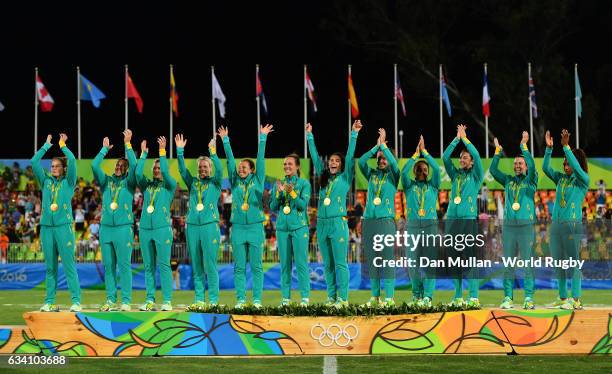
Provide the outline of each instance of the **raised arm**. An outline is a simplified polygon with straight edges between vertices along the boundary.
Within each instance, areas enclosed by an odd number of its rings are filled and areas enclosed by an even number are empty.
[[[404,191],[406,191],[410,188],[413,183],[413,179],[409,176],[419,156],[419,152],[415,152],[407,161],[403,168],[402,167],[401,176],[402,184]]]
[[[143,140],[141,143],[141,155],[137,163],[135,173],[137,184],[143,192],[147,187],[147,180],[144,174],[144,165],[147,158],[148,150],[147,145],[147,141]]]
[[[464,125],[459,125],[463,127],[462,136],[462,140],[468,151],[473,159],[473,169],[476,177],[481,182],[484,178],[484,170],[482,162],[479,153],[476,148],[468,139],[465,131],[467,127]]]
[[[218,157],[216,149],[216,141],[215,143],[216,135],[209,143],[208,145],[210,157],[212,161],[214,168],[213,182],[221,188],[223,174],[222,167],[221,163]]]
[[[176,189],[177,182],[170,174],[169,170],[168,161],[166,157],[166,137],[162,136],[158,138],[159,149],[160,169],[165,188],[170,191],[174,192]]]
[[[92,169],[94,177],[101,187],[103,187],[106,185],[108,176],[104,172],[101,167],[101,164],[108,152],[112,147],[108,137],[103,138],[103,146],[92,162]]]
[[[353,123],[352,129],[349,140],[349,143],[346,155],[345,162],[346,164],[344,169],[343,176],[347,183],[351,184],[353,180],[354,176],[354,157],[358,133],[363,126],[359,119]]]
[[[265,152],[266,142],[268,134],[274,131],[272,125],[268,124],[260,127],[260,133],[259,144],[256,162],[256,168],[255,172],[258,179],[263,184],[265,180]]]
[[[177,149],[177,154],[179,174],[180,174],[182,178],[188,189],[191,189],[192,184],[193,180],[193,176],[186,167],[185,163],[184,154],[184,148],[186,145],[187,141],[182,134],[177,134],[175,137],[175,142]]]
[[[33,172],[40,187],[42,188],[45,180],[47,176],[44,170],[40,164],[40,161],[42,158],[51,147],[52,135],[48,135],[46,142],[42,146],[35,154],[32,158],[31,161]]]
[[[455,137],[449,145],[445,150],[442,157],[444,166],[447,173],[452,180],[454,180],[457,174],[457,168],[453,164],[451,157],[453,152],[460,141],[459,137]]]
[[[367,180],[369,180],[372,169],[368,164],[368,160],[374,156],[377,152],[380,146],[377,144],[371,149],[362,155],[358,160],[358,165],[360,170]]]
[[[229,137],[227,128],[220,126],[218,132],[219,135],[222,139],[224,151],[226,155],[227,168],[228,172],[228,176],[230,180],[231,185],[234,186],[237,176],[235,159],[232,150]]]
[[[522,134],[522,138],[520,146],[521,151],[526,163],[527,167],[527,176],[529,183],[533,184],[537,187],[538,177],[537,171],[535,165],[535,161],[533,157],[529,151],[527,145],[529,138],[529,133],[525,131]]]
[[[579,162],[573,153],[569,144],[569,137],[570,135],[568,131],[564,129],[562,132],[562,139],[563,149],[568,165],[572,168],[574,173],[576,177],[582,184],[588,188],[590,180],[588,173],[582,169]]]
[[[124,145],[126,158],[128,159],[129,166],[127,179],[128,185],[133,191],[137,184],[136,178],[136,174],[135,172],[137,164],[137,159],[134,151],[131,144],[132,130],[127,129],[123,132],[124,138]]]
[[[68,148],[65,143],[68,138],[66,134],[60,134],[60,139],[58,143],[62,151],[67,159],[67,166],[66,179],[69,185],[74,187],[76,185],[77,177],[77,170],[76,159],[74,155]]]
[[[556,185],[562,176],[562,173],[553,170],[550,164],[552,153],[553,144],[553,140],[549,132],[550,131],[546,131],[546,136],[545,141],[547,146],[545,152],[543,163],[543,171],[546,176],[548,176]]]
[[[499,164],[501,156],[502,147],[499,143],[497,138],[494,138],[495,147],[495,151],[493,159],[491,164],[489,170],[494,179],[503,186],[505,186],[510,176],[502,172],[499,168]]]
[[[399,183],[400,170],[399,169],[398,163],[396,159],[391,151],[388,147],[386,143],[386,132],[384,128],[381,128],[378,130],[379,134],[379,138],[378,143],[382,152],[387,160],[388,166],[395,179],[396,183]]]
[[[314,137],[312,133],[312,127],[309,122],[306,126],[308,148],[310,153],[314,168],[315,175],[319,176],[323,173],[324,169],[324,165],[322,160],[319,155],[315,144]]]
[[[439,190],[441,183],[440,168],[438,164],[433,157],[429,154],[425,148],[420,151],[428,163],[431,170],[431,177],[430,184],[434,187]]]

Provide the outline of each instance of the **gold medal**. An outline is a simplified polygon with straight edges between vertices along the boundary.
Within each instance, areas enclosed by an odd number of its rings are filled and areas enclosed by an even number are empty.
[[[331,199],[328,197],[326,197],[323,202],[323,203],[325,206],[329,206],[331,203]]]
[[[286,215],[290,214],[291,210],[292,209],[288,206],[285,206],[283,209],[283,213]]]
[[[112,203],[111,201],[110,208],[110,209],[114,211],[115,210],[118,208],[118,204],[117,203],[113,201]]]
[[[382,201],[380,197],[375,197],[373,200],[373,204],[377,206],[381,204]]]
[[[244,211],[248,211],[249,207],[249,204],[247,203],[243,203],[241,207],[242,210]]]
[[[454,203],[457,205],[461,203],[462,200],[460,196],[456,196],[454,199]]]
[[[418,215],[422,217],[425,216],[426,212],[425,209],[422,208],[418,210]]]
[[[50,206],[51,211],[55,212],[56,211],[57,211],[59,206],[57,205],[59,204],[53,203]]]
[[[204,208],[204,204],[200,203],[198,203],[196,207],[197,212],[198,211],[202,211]]]
[[[518,211],[520,208],[520,204],[517,202],[516,202],[512,204],[512,208],[514,211]]]
[[[155,209],[153,205],[149,205],[147,208],[147,212],[150,214],[154,212]]]

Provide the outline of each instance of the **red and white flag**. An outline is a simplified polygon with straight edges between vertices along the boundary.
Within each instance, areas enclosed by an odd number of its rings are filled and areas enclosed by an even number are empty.
[[[306,72],[306,76],[305,83],[307,90],[308,96],[313,105],[313,108],[314,112],[317,112],[317,107],[316,100],[314,92],[315,90],[312,82],[309,76],[309,72]]]
[[[36,85],[37,99],[42,112],[48,112],[52,110],[54,103],[53,99],[42,82],[39,76],[37,74],[36,81]]]

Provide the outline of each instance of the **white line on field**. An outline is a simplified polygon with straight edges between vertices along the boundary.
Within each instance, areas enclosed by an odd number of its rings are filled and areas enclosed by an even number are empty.
[[[337,374],[337,361],[336,356],[324,356],[323,373],[324,374]]]

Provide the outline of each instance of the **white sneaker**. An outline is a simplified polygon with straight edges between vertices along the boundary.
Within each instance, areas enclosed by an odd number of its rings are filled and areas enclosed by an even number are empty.
[[[161,311],[172,311],[173,309],[171,302],[164,302],[161,307]]]
[[[140,312],[141,311],[151,311],[155,310],[155,304],[153,301],[149,300],[148,300],[143,304],[139,307]]]
[[[242,300],[238,301],[235,305],[235,309],[241,309],[245,307],[245,301]]]
[[[262,308],[262,306],[261,301],[257,300],[254,300],[253,304],[253,308],[254,307],[258,309]]]
[[[129,304],[122,304],[120,308],[121,311],[131,311],[131,305]]]
[[[81,312],[82,308],[80,304],[81,303],[73,303],[69,310],[71,312]]]
[[[300,304],[300,306],[304,307],[309,305],[309,298],[302,298]]]
[[[39,312],[59,312],[59,307],[57,306],[58,305],[45,303],[39,310],[41,311]]]

